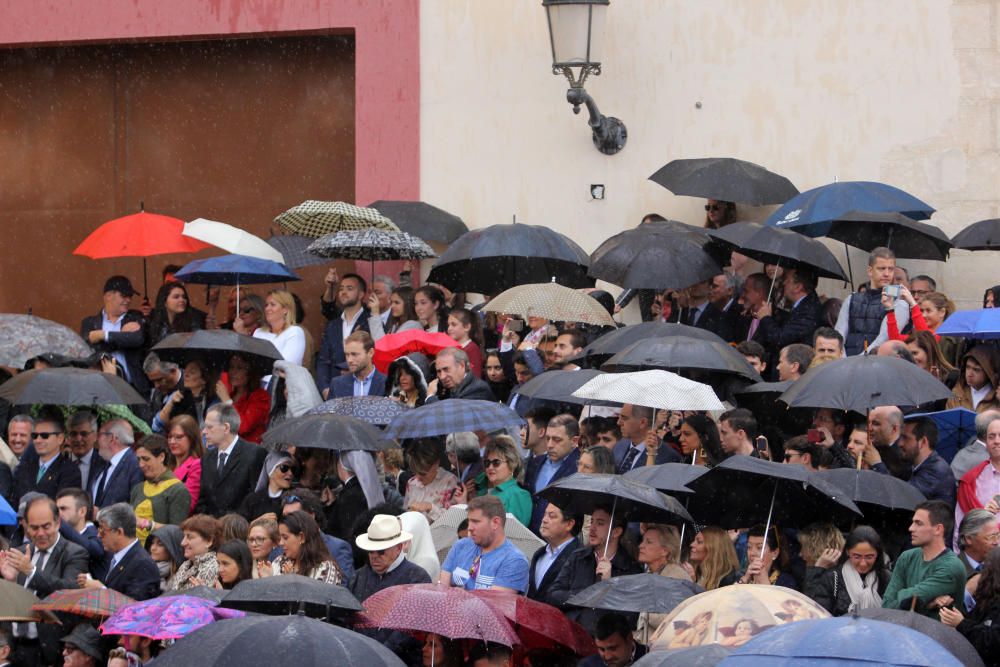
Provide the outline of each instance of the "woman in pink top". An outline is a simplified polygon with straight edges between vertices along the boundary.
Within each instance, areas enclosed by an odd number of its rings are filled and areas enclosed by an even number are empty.
[[[167,439],[168,447],[176,461],[173,471],[174,475],[185,485],[191,497],[190,511],[193,512],[200,493],[201,467],[201,458],[204,453],[200,431],[197,421],[189,415],[180,415],[170,420],[167,430]]]

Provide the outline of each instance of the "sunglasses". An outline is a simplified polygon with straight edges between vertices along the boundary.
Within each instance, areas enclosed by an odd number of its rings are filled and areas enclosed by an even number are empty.
[[[61,435],[63,432],[32,432],[31,436],[34,439],[38,439],[47,440],[49,437]]]
[[[485,459],[483,462],[485,468],[495,467],[499,467],[506,462],[502,459]]]
[[[284,474],[290,472],[294,470],[293,466],[286,464],[280,464],[277,468],[278,471]]]
[[[704,207],[705,211],[717,211],[722,210],[725,206],[718,204],[706,204]]]

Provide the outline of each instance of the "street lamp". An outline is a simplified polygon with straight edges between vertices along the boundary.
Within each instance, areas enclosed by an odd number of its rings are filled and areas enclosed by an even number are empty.
[[[583,87],[588,74],[600,75],[605,23],[609,0],[543,0],[542,4],[546,11],[553,59],[553,74],[565,76],[570,84],[566,100],[573,105],[573,112],[579,114],[581,103],[587,106],[595,146],[605,155],[614,155],[624,147],[627,139],[627,129],[619,119],[602,115],[592,97]]]

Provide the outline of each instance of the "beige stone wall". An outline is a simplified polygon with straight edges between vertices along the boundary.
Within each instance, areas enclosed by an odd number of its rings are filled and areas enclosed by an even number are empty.
[[[565,81],[551,74],[545,14],[538,0],[423,0],[421,7],[421,198],[461,215],[473,227],[511,221],[548,225],[573,237],[589,252],[610,235],[632,226],[648,211],[699,225],[703,219],[702,200],[675,196],[646,178],[664,163],[681,157],[732,156],[754,161],[787,176],[802,190],[836,180],[882,180],[908,190],[939,209],[933,220],[950,235],[973,221],[999,215],[1000,59],[998,0],[611,0],[603,74],[587,84],[604,113],[622,118],[629,130],[628,146],[616,156],[606,157],[592,147],[584,111],[575,117],[565,99]],[[1000,280],[991,253],[956,253],[949,265],[906,261],[908,267],[943,279],[943,288],[963,306],[978,301],[984,288]],[[606,200],[591,202],[588,187],[594,182],[606,185]],[[769,211],[747,209],[742,217],[760,220]],[[855,275],[863,270],[864,256],[853,252]],[[841,286],[825,282],[822,290],[833,294]]]

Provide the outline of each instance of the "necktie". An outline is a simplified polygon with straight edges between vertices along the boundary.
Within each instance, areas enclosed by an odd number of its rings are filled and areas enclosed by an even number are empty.
[[[44,571],[43,570],[47,559],[48,551],[46,550],[39,550],[37,558],[35,563],[35,567],[38,572]]]
[[[105,469],[102,473],[96,490],[94,502],[99,506],[103,503],[103,493],[108,474],[109,469]]]
[[[752,319],[747,338],[748,341],[752,340],[755,333],[759,325],[760,320],[755,318]]]
[[[36,478],[36,483],[40,482],[43,477],[44,476],[48,466],[44,466],[40,465],[39,468]]]
[[[228,457],[228,452],[221,452],[219,455],[218,469],[220,473],[224,470]]]
[[[618,471],[620,475],[631,470],[634,463],[639,454],[639,450],[635,445],[630,445],[630,448],[625,457],[623,459]]]

